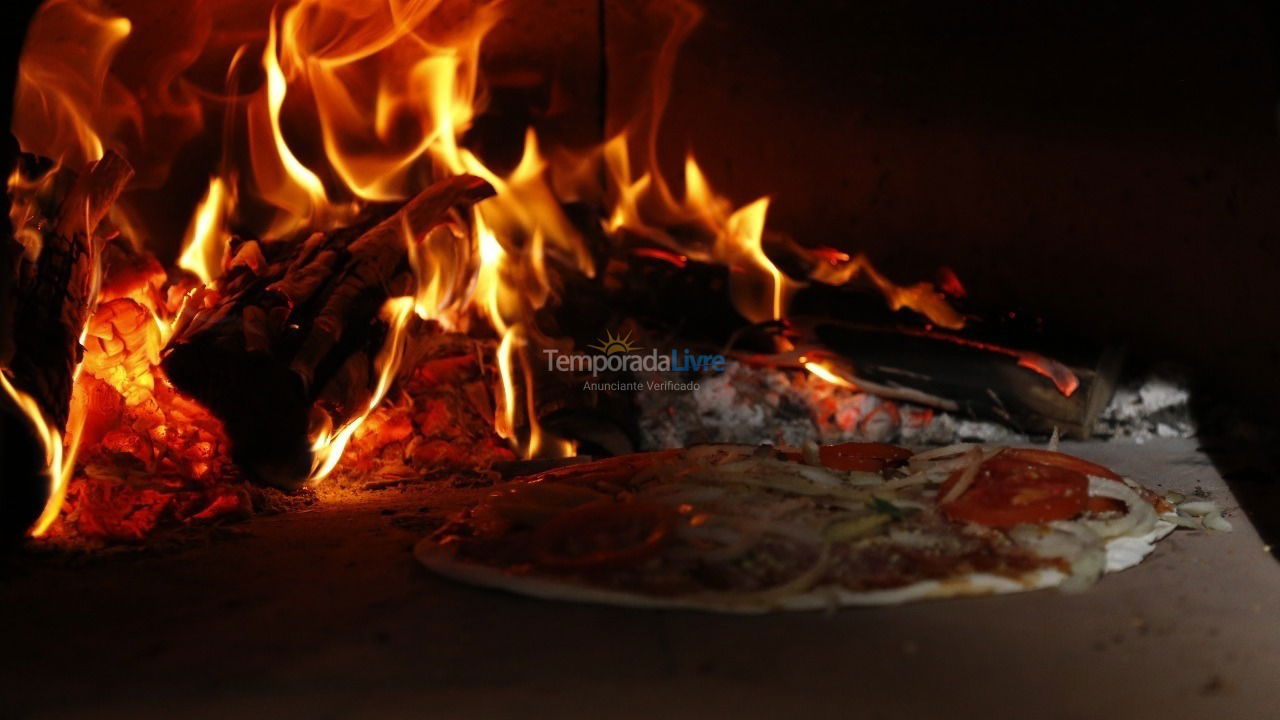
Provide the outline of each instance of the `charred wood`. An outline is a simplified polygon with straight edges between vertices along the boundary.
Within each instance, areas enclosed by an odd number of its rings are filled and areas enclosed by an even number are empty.
[[[493,190],[478,177],[460,176],[437,182],[387,217],[373,216],[345,229],[310,235],[280,251],[249,241],[237,246],[231,268],[214,289],[192,296],[161,362],[174,385],[204,404],[222,421],[232,444],[233,458],[259,480],[284,488],[295,488],[311,473],[310,439],[318,405],[337,425],[350,418],[367,399],[375,382],[374,361],[387,330],[378,313],[389,296],[410,291],[405,232],[417,237],[450,219],[452,211],[488,197]]]
[[[111,151],[87,166],[78,176],[60,168],[43,188],[42,194],[10,201],[30,202],[31,213],[3,239],[0,264],[4,293],[0,300],[0,315],[5,321],[0,332],[0,362],[14,388],[34,400],[47,424],[61,432],[66,426],[75,371],[83,353],[79,340],[94,301],[102,239],[94,234],[134,172],[127,162]],[[0,466],[6,467],[0,492],[0,535],[8,539],[20,535],[34,520],[48,495],[44,447],[31,422],[7,393],[0,393],[0,413],[4,419],[3,439],[0,443]]]
[[[1097,419],[1114,392],[1122,356],[1115,349],[1099,349],[1093,363],[1069,366],[1038,353],[976,341],[949,333],[879,327],[829,321],[799,319],[796,325],[802,336],[816,341],[816,346],[835,353],[852,372],[854,382],[870,392],[914,392],[920,397],[940,398],[955,406],[942,408],[963,416],[1000,422],[1017,431],[1035,435],[1047,435],[1056,430],[1062,434],[1080,438],[1090,437]]]

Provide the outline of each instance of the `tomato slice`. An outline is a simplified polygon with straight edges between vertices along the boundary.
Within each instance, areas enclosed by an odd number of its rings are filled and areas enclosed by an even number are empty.
[[[674,512],[666,506],[654,503],[601,501],[589,503],[563,512],[537,528],[532,538],[533,557],[542,566],[567,570],[591,570],[634,566],[655,555],[668,537],[672,527]]]
[[[824,466],[832,469],[849,471],[880,472],[890,466],[900,464],[912,456],[912,452],[904,448],[882,443],[861,443],[851,442],[834,445],[827,445],[820,448],[819,457]]]
[[[1018,449],[1010,448],[1001,452],[1000,456],[1022,460],[1031,463],[1056,467],[1074,471],[1086,475],[1090,475],[1115,480],[1123,480],[1120,475],[1105,467],[1070,455],[1054,451],[1039,449]]]
[[[911,451],[897,446],[881,443],[861,442],[850,442],[840,444],[820,446],[819,451],[819,459],[823,466],[836,470],[880,473],[887,468],[900,464],[913,455]],[[796,461],[803,459],[802,453],[787,453],[786,458]]]
[[[1123,477],[1108,468],[1067,454],[1042,449],[1006,449],[1001,455],[1040,464],[1072,470],[1086,475],[1104,478],[1124,483]],[[1124,511],[1125,505],[1121,501],[1098,497],[1090,497],[1087,510],[1091,512]],[[1173,512],[1173,506],[1161,497],[1145,488],[1135,487],[1134,491],[1160,513]]]
[[[1054,465],[1029,462],[1001,454],[981,464],[971,486],[957,498],[941,506],[943,513],[952,520],[975,523],[1001,529],[1025,523],[1041,523],[1070,518],[1084,511],[1088,497],[1088,479],[1078,471]],[[958,481],[964,470],[953,472],[940,488],[938,497],[945,497]]]

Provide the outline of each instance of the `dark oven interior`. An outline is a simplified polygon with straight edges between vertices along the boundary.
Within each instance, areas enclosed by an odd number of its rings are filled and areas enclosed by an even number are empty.
[[[24,0],[14,3],[0,76],[9,210],[0,261],[1,610],[23,624],[9,651],[21,669],[0,682],[18,716],[385,714],[488,716],[774,715],[787,709],[965,717],[996,711],[992,674],[1019,676],[1003,705],[1030,712],[1049,696],[1068,717],[1087,708],[1077,693],[1091,664],[1108,668],[1097,695],[1141,718],[1166,705],[1231,715],[1270,706],[1259,673],[1280,658],[1272,542],[1280,525],[1273,410],[1280,397],[1280,124],[1280,12],[1266,3],[953,4],[935,0],[769,3],[722,0],[281,1]],[[1160,556],[1165,576],[1122,579],[1111,596],[769,619],[762,634],[737,619],[540,605],[425,580],[405,549],[491,483],[576,461],[704,443],[1059,443],[1087,456],[1209,496],[1230,509],[1236,533]],[[1134,667],[1153,665],[1173,678],[1157,703],[1133,701]],[[935,680],[952,671],[971,689],[955,707]],[[1009,621],[1039,626],[1043,648],[1009,636]],[[1238,583],[1239,597],[1219,604],[1211,576]]]

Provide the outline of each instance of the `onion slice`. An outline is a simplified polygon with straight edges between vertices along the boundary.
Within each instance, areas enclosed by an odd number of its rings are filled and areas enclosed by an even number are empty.
[[[911,457],[910,462],[913,464],[917,462],[925,462],[958,456],[978,446],[972,443],[958,443],[921,452],[916,454]]]
[[[718,592],[696,593],[693,597],[721,604],[734,605],[738,604],[751,605],[773,602],[808,591],[824,576],[830,564],[831,554],[831,544],[824,542],[821,546],[815,562],[805,570],[786,582],[761,590],[750,592]]]
[[[1187,515],[1195,517],[1199,517],[1208,515],[1219,510],[1217,504],[1211,501],[1205,500],[1195,500],[1181,503],[1177,507],[1178,511]]]
[[[1066,561],[1070,568],[1069,576],[1057,587],[1064,592],[1077,592],[1092,586],[1105,572],[1107,559],[1106,546],[1102,538],[1090,528],[1080,523],[1060,521],[1043,526],[1037,525],[1019,525],[1009,531],[1010,537],[1020,546],[1043,558],[1057,558]]]
[[[1097,519],[1085,519],[1078,521],[1095,532],[1105,540],[1123,535],[1141,536],[1151,531],[1154,527],[1158,518],[1152,506],[1123,482],[1093,476],[1089,476],[1088,492],[1090,496],[1110,498],[1123,502],[1127,509],[1124,514],[1117,518]]]
[[[891,491],[918,485],[926,484],[935,479],[933,474],[928,471],[921,471],[888,481],[881,485],[879,489]],[[941,479],[946,476],[938,475],[937,479]]]
[[[695,527],[683,524],[677,527],[676,536],[690,545],[680,550],[687,550],[687,555],[707,562],[724,562],[736,559],[751,550],[761,539],[761,535],[732,524],[728,527],[722,522],[712,522]]]
[[[1232,524],[1223,518],[1220,512],[1215,510],[1202,518],[1202,523],[1205,528],[1212,530],[1223,532],[1230,532],[1233,528]]]
[[[938,505],[944,505],[957,499],[968,489],[975,479],[981,465],[985,458],[981,446],[973,446],[966,454],[968,462],[957,481],[939,501]]]

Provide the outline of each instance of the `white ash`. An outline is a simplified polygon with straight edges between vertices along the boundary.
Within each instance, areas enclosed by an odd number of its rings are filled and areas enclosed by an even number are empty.
[[[942,444],[963,440],[990,442],[1010,442],[1027,439],[998,424],[964,419],[912,404],[885,400],[873,395],[838,387],[802,371],[750,366],[730,360],[723,373],[698,377],[698,389],[688,392],[641,392],[637,399],[641,409],[640,427],[644,449],[679,447],[702,442],[761,443],[798,447],[806,442],[831,443],[851,441],[894,442],[912,444]]]
[[[1195,435],[1196,427],[1190,411],[1190,393],[1184,380],[1166,370],[1158,374],[1121,386],[1099,418],[1095,434],[1116,439],[1126,439],[1142,442],[1151,438],[1186,438]]]
[[[730,360],[723,373],[698,376],[696,390],[684,392],[647,392],[638,394],[642,449],[672,448],[707,442],[760,443],[797,447],[807,442],[830,443],[853,441],[890,442],[913,445],[929,445],[968,441],[992,443],[1027,442],[1031,439],[998,423],[965,418],[900,401],[887,401],[870,394],[842,388],[799,370],[752,366]],[[1150,437],[1191,437],[1195,430],[1188,408],[1189,393],[1183,383],[1162,375],[1121,387],[1100,418],[1095,436],[1141,442]]]

